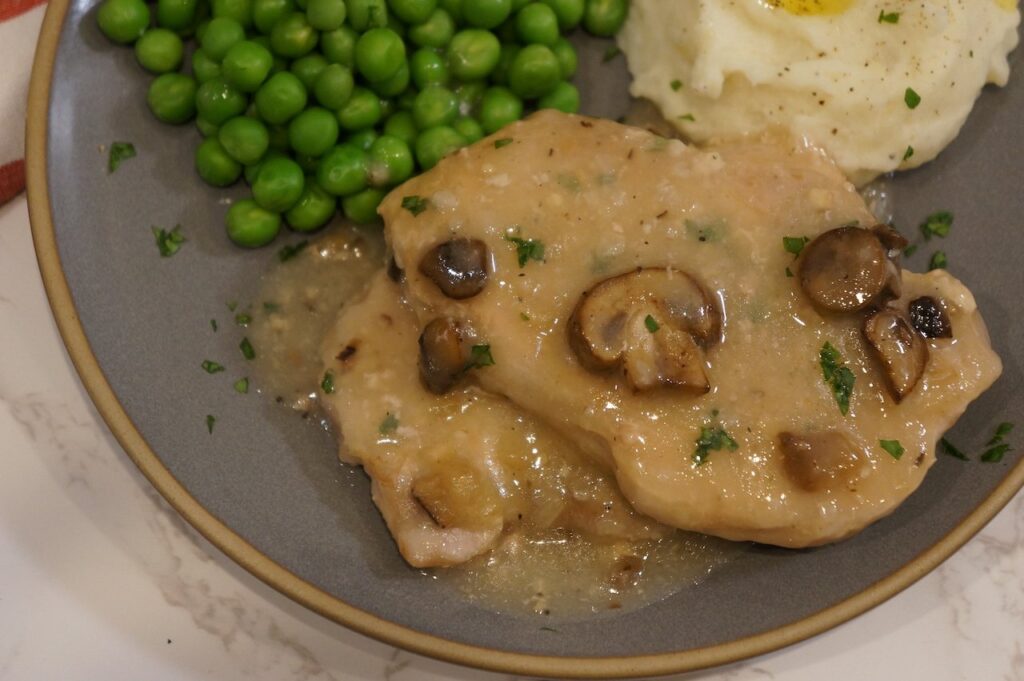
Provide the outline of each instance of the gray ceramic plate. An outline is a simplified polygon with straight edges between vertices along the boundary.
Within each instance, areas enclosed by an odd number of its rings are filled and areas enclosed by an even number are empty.
[[[483,667],[540,675],[605,676],[670,672],[725,662],[780,647],[835,625],[902,590],[953,552],[999,510],[1024,483],[1024,461],[1014,452],[1001,464],[966,463],[942,456],[919,490],[895,514],[840,545],[802,552],[758,547],[713,574],[706,584],[636,612],[561,625],[556,633],[541,629],[537,621],[499,615],[471,605],[442,582],[425,579],[402,562],[373,506],[363,474],[338,466],[330,437],[253,394],[242,397],[196,369],[205,357],[237,358],[239,337],[228,324],[211,334],[209,318],[228,319],[225,301],[246,298],[275,257],[273,251],[242,252],[228,243],[222,227],[224,193],[204,186],[193,173],[193,150],[199,137],[191,126],[176,128],[158,124],[145,108],[146,77],[129,50],[112,47],[95,28],[94,0],[51,0],[33,78],[28,139],[30,208],[40,261],[58,323],[86,386],[126,451],[183,515],[218,546],[270,584],[328,617],[376,637],[437,657]],[[986,92],[961,135],[939,160],[894,182],[898,224],[911,227],[937,208],[956,212],[956,228],[944,243],[953,271],[974,289],[1006,368],[1003,378],[970,409],[951,435],[959,443],[983,443],[999,420],[1024,422],[1020,347],[1024,346],[1024,321],[1020,312],[1024,250],[1016,225],[1024,211],[1024,135],[1018,113],[1024,109],[1024,57],[1017,51],[1015,80],[1007,90]],[[583,44],[582,75],[588,112],[615,117],[627,108],[623,60],[601,64],[605,44]],[[190,242],[174,259],[158,258],[149,226],[184,225]],[[116,140],[133,140],[140,155],[112,176],[100,147]],[[203,420],[208,412],[219,417],[212,437]]]

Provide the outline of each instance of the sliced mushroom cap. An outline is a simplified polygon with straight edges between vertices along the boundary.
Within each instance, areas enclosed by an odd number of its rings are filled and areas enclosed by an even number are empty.
[[[889,228],[883,227],[870,230],[854,226],[844,226],[821,234],[805,247],[800,262],[800,283],[805,293],[818,308],[836,312],[851,312],[866,308],[887,291],[898,296],[900,277],[898,261],[889,255],[898,249],[889,248],[903,238]]]
[[[420,374],[427,388],[437,394],[443,394],[452,388],[464,372],[469,358],[464,341],[464,334],[457,321],[447,317],[442,317],[433,320],[424,328],[419,339],[420,353]]]
[[[908,309],[912,327],[926,338],[952,338],[952,330],[950,321],[942,305],[932,297],[922,296],[910,302]]]
[[[486,244],[478,239],[456,238],[437,245],[424,255],[419,266],[420,272],[434,283],[447,297],[459,300],[470,298],[482,291],[487,281],[487,260],[488,250]]]
[[[894,308],[886,307],[872,313],[865,318],[863,329],[864,335],[883,367],[891,394],[897,403],[901,402],[915,387],[923,374],[929,357],[928,343],[913,328],[902,312]]]
[[[845,434],[835,431],[825,431],[800,434],[785,432],[778,434],[785,472],[797,486],[806,491],[813,492],[825,489],[831,485],[848,483],[858,475],[865,463],[861,453]]]
[[[570,319],[569,328],[569,343],[583,365],[592,370],[606,370],[621,367],[632,386],[639,390],[663,386],[673,386],[696,392],[707,392],[710,387],[706,374],[703,348],[717,341],[721,332],[721,316],[712,298],[692,276],[684,272],[662,268],[643,268],[605,280],[583,294]]]
[[[421,472],[412,484],[411,495],[440,528],[459,528],[474,531],[478,531],[502,524],[500,494],[482,472],[474,468],[461,458],[449,456],[434,462],[428,469]]]

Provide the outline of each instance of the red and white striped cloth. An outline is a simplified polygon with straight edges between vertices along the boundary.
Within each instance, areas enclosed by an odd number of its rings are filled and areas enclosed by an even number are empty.
[[[43,0],[0,0],[0,127],[0,206],[24,190],[25,184],[24,161],[24,132],[28,86],[35,47],[44,12]]]

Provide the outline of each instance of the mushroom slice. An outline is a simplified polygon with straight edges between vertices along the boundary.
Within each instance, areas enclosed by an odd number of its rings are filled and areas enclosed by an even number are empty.
[[[908,309],[912,327],[926,338],[952,338],[952,331],[950,321],[944,309],[940,303],[930,296],[922,296],[910,302]]]
[[[887,289],[894,293],[898,292],[900,277],[898,263],[891,258],[889,244],[896,243],[894,236],[885,230],[880,234],[875,231],[853,226],[844,226],[823,233],[809,243],[803,251],[800,267],[800,283],[805,293],[817,307],[836,312],[850,312],[864,309],[878,299]]]
[[[821,491],[834,483],[848,483],[860,472],[865,463],[860,451],[845,434],[837,431],[825,431],[800,434],[783,432],[778,435],[786,473],[798,487],[809,492]]]
[[[502,524],[500,497],[493,484],[483,476],[481,472],[457,457],[451,456],[430,463],[412,483],[411,495],[441,529],[456,527],[472,531],[481,531],[496,526],[500,528]]]
[[[487,281],[487,246],[479,239],[455,238],[437,245],[424,255],[419,266],[420,272],[434,283],[447,297],[458,300],[470,298],[482,291]]]
[[[632,386],[640,391],[660,386],[674,386],[698,393],[706,392],[711,388],[705,372],[703,348],[719,340],[721,325],[720,314],[711,297],[693,277],[682,271],[660,268],[642,268],[607,279],[583,294],[569,322],[569,343],[582,364],[592,370],[606,370],[621,367]]]
[[[928,344],[913,328],[901,311],[891,307],[886,307],[872,313],[866,317],[863,326],[863,333],[869,344],[884,367],[890,391],[895,401],[899,403],[914,389],[923,373],[929,357]]]
[[[420,356],[420,373],[426,387],[433,393],[442,394],[451,389],[465,371],[469,358],[464,341],[464,332],[457,321],[447,317],[441,317],[433,320],[424,328],[419,338]]]

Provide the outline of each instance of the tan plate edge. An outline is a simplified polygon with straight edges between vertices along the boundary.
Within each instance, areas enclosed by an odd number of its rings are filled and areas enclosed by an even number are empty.
[[[35,248],[46,292],[58,327],[70,357],[95,406],[124,450],[173,508],[214,545],[266,584],[323,616],[375,639],[441,660],[479,668],[522,675],[576,678],[618,678],[669,674],[711,667],[770,652],[826,631],[879,604],[916,582],[960,548],[1007,504],[1024,483],[1024,460],[1020,461],[997,488],[954,529],[904,567],[851,598],[794,623],[747,638],[714,646],[675,653],[629,657],[585,658],[554,657],[505,652],[467,645],[425,634],[382,619],[347,604],[293,574],[263,554],[205,509],[170,473],[133,424],[104,376],[79,320],[61,264],[52,219],[47,181],[47,132],[50,89],[60,33],[69,7],[69,0],[50,0],[41,30],[31,76],[26,133],[26,162],[28,205]]]

